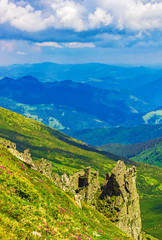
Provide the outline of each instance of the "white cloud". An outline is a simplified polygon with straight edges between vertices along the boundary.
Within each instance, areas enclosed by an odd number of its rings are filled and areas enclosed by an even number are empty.
[[[64,1],[54,1],[51,6],[55,13],[56,19],[56,25],[54,25],[58,28],[71,28],[77,31],[81,31],[86,29],[86,26],[83,19],[84,13],[86,12],[86,8],[80,4],[76,2],[67,0]]]
[[[27,5],[23,7],[22,6],[18,6],[14,3],[10,2],[7,0],[0,0],[0,23],[4,23],[9,22],[11,25],[12,26],[24,31],[32,32],[36,32],[44,29],[48,27],[53,25],[54,20],[54,16],[51,15],[47,17],[43,17],[42,11],[40,10],[38,11],[33,9],[29,4],[25,4]]]
[[[63,47],[56,42],[42,42],[40,43],[36,43],[37,46],[44,47],[50,47],[61,48]]]
[[[152,1],[153,2],[148,1],[136,0],[119,1],[109,0],[101,0],[101,3],[102,7],[111,13],[113,17],[113,24],[119,29],[128,29],[138,31],[142,31],[154,29],[162,29],[162,2]]]
[[[128,1],[120,0],[81,0],[57,0],[37,1],[32,4],[38,4],[39,11],[37,10],[25,1],[20,1],[16,3],[10,0],[0,0],[0,23],[4,23],[8,22],[12,26],[24,31],[31,32],[37,32],[51,27],[59,29],[72,29],[77,32],[105,27],[110,25],[114,28],[120,30],[126,29],[132,31],[145,31],[157,29],[162,31],[162,1],[158,0],[126,0]]]
[[[92,48],[96,46],[92,43],[88,43],[74,42],[69,42],[71,43],[67,43],[63,44],[67,47],[72,48]]]
[[[102,26],[108,26],[112,21],[112,16],[103,9],[101,8],[97,8],[93,14],[91,12],[88,17],[89,23],[90,28],[98,28]]]

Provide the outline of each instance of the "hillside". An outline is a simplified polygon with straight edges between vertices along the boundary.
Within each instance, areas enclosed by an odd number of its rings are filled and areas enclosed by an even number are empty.
[[[145,113],[140,114],[127,121],[126,121],[124,125],[127,126],[131,126],[129,127],[140,125],[147,124],[151,125],[156,124],[161,124],[162,122],[162,106],[160,106],[160,107],[152,109],[152,110]]]
[[[51,161],[53,165],[53,171],[54,171],[60,174],[64,172],[71,174],[81,169],[91,166],[92,170],[99,170],[100,174],[100,179],[102,183],[106,173],[111,171],[120,157],[104,152],[98,150],[86,144],[79,141],[75,140],[68,136],[63,134],[36,121],[22,116],[18,114],[2,108],[0,108],[0,137],[8,139],[16,143],[18,150],[23,151],[27,148],[29,148],[31,152],[33,160],[39,159],[43,157]],[[125,160],[128,166],[132,166],[133,163],[137,168],[137,186],[140,196],[149,196],[150,201],[154,200],[156,205],[155,195],[161,197],[161,182],[162,172],[160,168],[139,163],[129,161]],[[160,233],[157,233],[156,224],[154,223],[152,231],[155,237]],[[152,213],[148,206],[150,213],[150,220],[152,217]],[[157,206],[157,212],[159,212],[159,208]],[[144,199],[142,197],[141,201]],[[145,228],[147,231],[147,226]]]
[[[5,109],[0,108],[0,137],[3,137],[16,143],[18,150],[23,151],[28,148],[30,149],[32,156],[33,160],[36,160],[42,158],[48,159],[52,162],[54,171],[60,174],[60,173],[65,172],[71,174],[81,169],[91,166],[93,170],[99,170],[101,179],[102,180],[107,172],[110,172],[116,163],[121,157],[99,150],[83,142],[74,139],[54,129],[48,127],[41,123]],[[160,175],[160,168],[155,167],[147,165],[140,165],[142,164],[123,159],[131,167],[133,163],[138,167],[139,165],[138,171],[139,177],[143,177],[149,171],[149,177],[156,177],[156,178],[159,183]],[[158,186],[157,184],[157,188],[149,186],[145,190],[141,184],[137,181],[138,186],[141,194],[159,194]],[[158,173],[154,176],[154,171]],[[143,166],[141,171],[140,173],[141,166]]]
[[[79,130],[104,127],[109,127],[110,125],[109,123],[105,121],[101,121],[100,119],[96,119],[96,116],[92,115],[93,114],[84,113],[74,110],[71,107],[63,106],[64,105],[46,104],[32,105],[20,103],[18,102],[5,97],[0,97],[0,106],[21,114],[25,116],[36,120],[41,122],[50,127],[52,127],[58,130],[63,131],[67,129],[75,130]]]
[[[149,148],[143,151],[142,151],[135,156],[131,158],[134,161],[141,162],[149,164],[158,166],[162,167],[162,141],[158,142],[160,143],[157,143],[153,146],[152,146]]]
[[[146,152],[148,151],[153,152],[153,149],[155,152],[155,149],[160,150],[162,142],[162,138],[156,138],[158,139],[153,139],[146,142],[144,142],[133,144],[127,144],[127,145],[115,143],[110,144],[106,144],[99,146],[100,149],[104,151],[110,152],[110,153],[119,155],[126,158],[130,158],[134,157],[134,161],[143,161],[141,162],[147,163],[151,163],[151,162],[158,166],[161,166],[162,161],[161,156],[162,158],[162,154],[157,154],[157,151],[154,157],[157,159],[154,162],[151,156],[153,155],[151,154],[146,158],[142,160],[142,158],[140,159],[139,154],[141,154],[143,152],[147,153]]]
[[[81,210],[76,204],[72,195],[70,196],[65,193],[60,189],[56,187],[52,181],[47,177],[31,169],[14,156],[4,147],[0,146],[0,181],[1,185],[0,192],[0,239],[8,240],[25,239],[71,239],[99,239],[112,239],[110,240],[118,239],[122,240],[131,239],[121,232],[117,227],[101,214],[89,206],[83,203],[83,207]]]
[[[92,129],[80,131],[67,131],[67,133],[75,138],[83,141],[94,146],[97,146],[110,143],[131,144],[142,142],[144,142],[152,139],[159,138],[162,136],[162,125],[160,124],[158,125],[141,125],[134,127],[126,127],[106,128]]]
[[[5,109],[0,108],[0,136],[10,140],[16,143],[18,150],[22,151],[28,148],[30,148],[33,159],[36,160],[42,157],[52,161],[54,170],[59,173],[66,172],[71,174],[78,170],[78,169],[82,169],[91,165],[95,170],[100,169],[101,171],[101,176],[104,177],[106,171],[110,171],[115,163],[120,157],[114,155],[105,153],[105,156],[100,153],[102,152],[86,144],[76,140],[54,129],[48,127],[41,123]],[[104,172],[102,167],[105,165]],[[106,166],[107,161],[110,163]]]

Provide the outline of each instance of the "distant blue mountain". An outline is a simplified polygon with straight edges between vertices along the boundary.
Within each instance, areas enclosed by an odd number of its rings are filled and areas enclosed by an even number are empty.
[[[101,89],[81,83],[74,82],[70,80],[65,81],[55,82],[42,83],[35,78],[31,76],[27,76],[14,80],[10,78],[5,78],[0,81],[0,97],[6,97],[15,101],[19,103],[27,104],[28,105],[53,104],[58,107],[62,106],[66,107],[72,111],[88,114],[95,117],[97,121],[102,121],[107,123],[108,125],[113,126],[124,123],[127,120],[140,113],[150,110],[150,106],[137,97],[132,95],[131,91],[121,90],[111,90]]]
[[[31,75],[36,78],[43,82],[63,81],[64,80],[71,79],[72,81],[86,83],[90,85],[98,88],[113,89],[124,89],[133,90],[143,86],[162,77],[162,68],[135,67],[126,67],[112,66],[105,64],[94,63],[80,64],[60,64],[45,62],[46,63],[31,64],[17,65],[13,65],[6,67],[0,67],[0,77],[2,78],[6,76],[13,78],[18,78],[22,77],[26,75]]]
[[[157,80],[156,80],[145,85],[144,86],[137,89],[136,88],[135,94],[140,97],[141,97],[155,106],[161,106],[162,104],[162,78],[161,78]]]

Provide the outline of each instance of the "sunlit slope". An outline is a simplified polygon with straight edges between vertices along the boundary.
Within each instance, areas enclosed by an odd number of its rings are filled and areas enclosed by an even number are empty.
[[[120,157],[100,151],[94,148],[89,147],[85,144],[65,135],[34,120],[30,119],[18,114],[2,108],[0,108],[0,136],[10,140],[16,143],[18,150],[22,151],[27,148],[29,148],[31,152],[33,159],[45,158],[49,160],[53,163],[53,167],[54,171],[59,173],[66,172],[71,174],[79,169],[82,169],[88,166],[92,166],[92,169],[99,170],[101,181],[104,178],[106,173],[111,171],[114,166],[116,162]],[[141,195],[145,194],[154,195],[161,195],[161,168],[156,167],[134,162],[128,161],[127,162],[128,165],[135,165],[137,168],[137,186],[139,191]]]
[[[162,167],[162,141],[147,149],[146,150],[141,152],[135,156],[131,158],[132,160],[140,162],[144,162],[150,164],[156,165]]]
[[[58,131],[48,127],[41,123],[31,119],[29,119],[21,115],[2,108],[0,108],[0,136],[10,140],[16,143],[18,149],[22,151],[27,148],[29,148],[31,152],[33,159],[45,158],[53,162],[53,166],[55,171],[59,173],[64,171],[71,174],[73,172],[86,167],[89,166],[97,170],[99,169],[102,177],[104,177],[106,172],[111,170],[116,163],[115,161],[108,158],[100,153],[100,151],[70,137]],[[120,158],[112,154],[108,154],[109,156],[117,161]]]
[[[57,240],[66,239],[84,239],[88,240],[92,239],[94,240],[99,238],[104,240],[109,239],[113,240],[115,239],[122,240],[130,239],[105,217],[94,209],[84,204],[82,210],[77,206],[72,195],[71,197],[55,186],[49,178],[29,168],[22,162],[11,154],[8,150],[0,145],[0,224],[0,239],[6,240],[29,239],[40,239],[44,240],[59,239]]]
[[[40,123],[34,120],[29,119],[23,116],[5,109],[0,108],[0,136],[10,140],[16,143],[18,149],[22,151],[27,148],[29,148],[32,154],[32,158],[35,160],[43,157],[50,160],[53,164],[54,171],[59,173],[66,172],[70,174],[79,169],[83,169],[87,166],[91,166],[92,169],[99,170],[100,174],[100,180],[102,181],[106,173],[110,171],[116,163],[115,161],[119,159],[119,157],[98,150],[94,148],[91,148],[81,142],[78,141]],[[150,201],[154,200],[154,206],[156,206],[156,201],[155,196],[159,197],[162,202],[162,172],[161,168],[131,161],[126,161],[129,166],[135,165],[137,169],[137,186],[140,196],[144,196],[149,197]],[[142,216],[144,216],[146,209],[150,212],[148,216],[150,220],[154,218],[154,214],[149,206],[144,209],[142,204],[141,207]],[[157,232],[156,223],[153,227],[155,235],[159,233],[160,229],[159,228]],[[149,229],[146,222],[145,229],[148,233],[152,234],[152,230]],[[156,212],[159,213],[160,209],[157,209]],[[144,201],[141,199],[141,203]],[[115,160],[110,160],[113,158]],[[145,221],[145,218],[142,219]]]

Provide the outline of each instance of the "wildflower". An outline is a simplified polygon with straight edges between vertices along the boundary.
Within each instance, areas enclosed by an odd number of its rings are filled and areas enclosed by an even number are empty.
[[[0,168],[6,170],[6,168],[2,166],[0,166]]]

